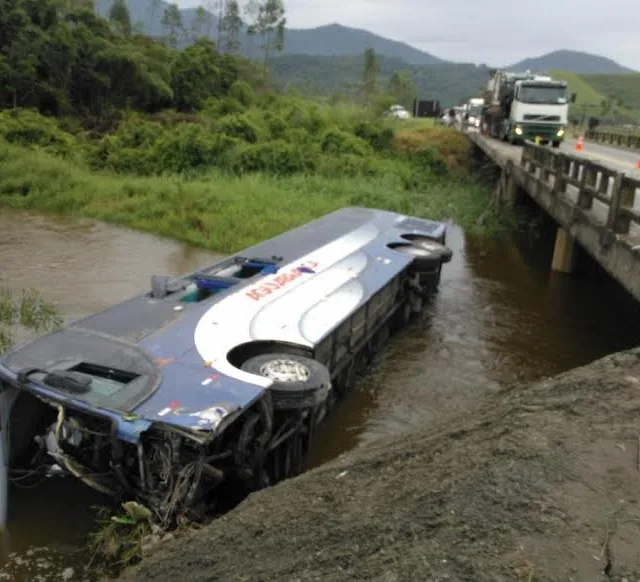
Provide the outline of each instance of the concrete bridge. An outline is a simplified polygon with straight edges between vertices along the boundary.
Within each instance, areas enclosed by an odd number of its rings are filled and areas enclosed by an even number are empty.
[[[566,142],[560,150],[529,143],[519,148],[476,133],[468,133],[472,143],[502,169],[500,198],[512,204],[523,192],[533,198],[558,224],[552,267],[556,271],[570,273],[573,269],[575,243],[579,244],[640,302],[640,171],[636,168],[639,153],[585,141],[582,152],[575,151],[573,141]]]

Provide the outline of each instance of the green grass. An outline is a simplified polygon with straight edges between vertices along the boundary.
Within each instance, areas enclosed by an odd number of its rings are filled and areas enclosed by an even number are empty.
[[[620,98],[626,106],[640,112],[640,73],[631,73],[629,74],[622,74],[608,75],[604,74],[584,75],[584,79],[596,90],[604,95],[612,95]]]
[[[38,150],[27,149],[0,141],[0,205],[97,219],[167,236],[219,252],[233,252],[344,206],[362,206],[387,209],[435,219],[451,219],[465,228],[476,229],[475,222],[489,204],[489,190],[468,179],[436,175],[422,190],[407,190],[396,176],[327,178],[317,175],[270,176],[257,173],[236,177],[216,171],[190,179],[182,177],[138,177],[92,172],[76,161],[70,162]],[[485,230],[498,226],[494,223],[481,228]]]
[[[553,70],[549,73],[555,79],[568,81],[569,92],[575,92],[577,95],[575,105],[579,107],[584,105],[596,107],[600,107],[602,102],[605,98],[605,96],[592,87],[581,75],[565,71]]]

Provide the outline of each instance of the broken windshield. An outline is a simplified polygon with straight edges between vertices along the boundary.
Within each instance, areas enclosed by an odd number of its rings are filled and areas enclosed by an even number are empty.
[[[81,362],[63,370],[48,371],[40,370],[29,374],[28,378],[42,383],[49,387],[64,393],[75,396],[81,393],[83,402],[98,407],[113,410],[121,409],[122,404],[128,401],[133,393],[137,392],[145,386],[146,377],[111,368],[107,368],[85,362]]]
[[[534,104],[562,104],[567,102],[567,91],[566,87],[554,85],[521,85],[518,92],[518,99],[520,102]]]
[[[27,377],[55,391],[94,406],[120,412],[128,412],[132,410],[154,393],[161,379],[161,371],[146,352],[135,345],[104,335],[77,328],[67,328],[50,335],[44,336],[6,355],[2,363],[17,373],[34,369]]]

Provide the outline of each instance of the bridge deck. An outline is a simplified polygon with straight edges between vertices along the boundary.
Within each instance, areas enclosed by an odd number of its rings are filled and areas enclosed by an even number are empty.
[[[582,152],[575,152],[570,141],[558,149],[528,143],[520,148],[471,132],[468,138],[497,164],[503,168],[510,189],[519,188],[527,193],[557,221],[558,225],[577,241],[617,280],[640,301],[640,173],[632,162],[635,152],[587,142]]]
[[[576,139],[567,139],[561,146],[558,151],[592,161],[605,163],[613,168],[631,175],[637,175],[640,179],[640,171],[637,167],[637,163],[640,156],[640,150],[636,151],[626,148],[620,148],[613,146],[590,142],[584,142],[582,152],[575,151]],[[476,132],[468,134],[469,138],[480,147],[502,167],[506,164],[506,160],[516,161],[521,159],[523,146],[514,146],[496,139],[489,138]]]

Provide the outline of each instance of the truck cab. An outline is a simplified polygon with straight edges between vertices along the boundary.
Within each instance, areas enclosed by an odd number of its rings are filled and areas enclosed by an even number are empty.
[[[575,101],[576,94],[568,94],[567,82],[563,80],[554,80],[550,76],[533,74],[528,71],[523,73],[495,72],[487,85],[487,102],[481,123],[482,131],[497,138],[518,145],[528,140],[546,144],[548,143],[557,148],[564,139],[568,120],[569,103]]]
[[[568,122],[568,109],[570,100],[575,100],[575,95],[570,99],[567,90],[567,82],[554,80],[550,77],[542,76],[536,76],[530,79],[516,81],[508,115],[505,120],[505,134],[511,142],[520,142],[525,140],[538,141],[542,143],[550,143],[557,148],[563,140]]]

